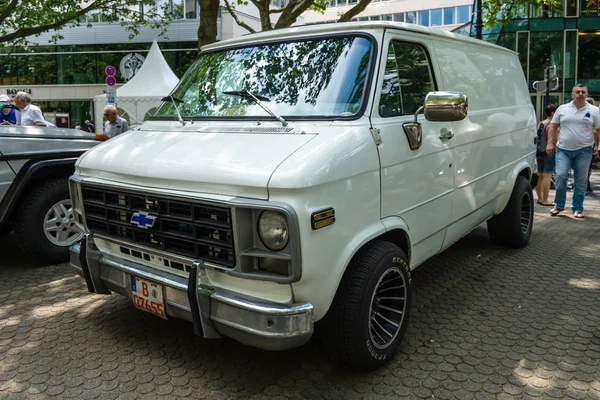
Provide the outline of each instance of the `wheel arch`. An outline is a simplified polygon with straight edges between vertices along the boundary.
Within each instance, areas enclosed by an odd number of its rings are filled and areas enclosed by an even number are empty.
[[[13,213],[16,207],[34,186],[40,182],[50,179],[67,178],[73,174],[75,162],[78,158],[66,158],[64,159],[38,160],[31,160],[24,165],[19,171],[4,198],[0,204],[0,226],[12,221]]]
[[[402,249],[408,260],[408,265],[410,265],[412,251],[409,230],[408,226],[403,219],[396,217],[389,217],[383,219],[375,224],[362,231],[348,246],[349,251],[344,253],[340,262],[344,266],[338,275],[335,284],[335,290],[332,290],[327,303],[323,305],[322,312],[317,314],[324,316],[329,310],[338,291],[343,278],[352,260],[360,250],[374,241],[386,241],[396,245]]]
[[[523,177],[529,182],[531,182],[532,176],[532,170],[530,166],[525,159],[518,162],[507,177],[505,189],[502,194],[498,197],[494,211],[494,215],[500,214],[504,209],[508,203],[512,192],[518,178],[519,177]]]

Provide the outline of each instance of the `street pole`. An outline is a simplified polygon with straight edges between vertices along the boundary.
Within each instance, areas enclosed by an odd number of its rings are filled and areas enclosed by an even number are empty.
[[[544,107],[550,104],[549,98],[550,96],[550,59],[547,59],[546,62],[545,76],[546,92]]]
[[[476,3],[476,20],[475,24],[476,34],[476,38],[481,40],[482,38],[482,29],[483,25],[482,18],[482,1],[484,0],[477,0]]]

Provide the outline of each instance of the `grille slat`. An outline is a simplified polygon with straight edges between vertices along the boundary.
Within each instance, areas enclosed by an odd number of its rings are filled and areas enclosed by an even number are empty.
[[[88,227],[92,232],[127,241],[175,254],[216,263],[228,267],[235,267],[235,256],[231,212],[229,208],[199,204],[149,195],[134,194],[116,190],[82,186],[82,194],[85,214]],[[144,229],[130,222],[135,212],[145,212],[157,218],[151,228]]]

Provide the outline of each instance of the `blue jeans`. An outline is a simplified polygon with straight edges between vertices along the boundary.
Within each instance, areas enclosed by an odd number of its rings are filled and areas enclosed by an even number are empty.
[[[567,184],[569,169],[573,168],[574,174],[574,192],[572,202],[572,212],[583,212],[583,203],[585,196],[588,178],[589,167],[592,159],[592,147],[587,147],[579,150],[571,151],[556,148],[556,154],[555,177],[556,194],[555,201],[557,209],[565,209]]]

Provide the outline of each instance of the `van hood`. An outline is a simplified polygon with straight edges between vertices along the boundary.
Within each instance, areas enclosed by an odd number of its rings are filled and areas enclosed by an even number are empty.
[[[118,136],[93,149],[80,158],[77,165],[80,175],[140,186],[261,199],[268,199],[268,182],[273,172],[283,161],[315,136],[311,134],[281,134],[243,133],[239,130],[235,133],[191,131],[168,132],[155,130],[129,131]]]

